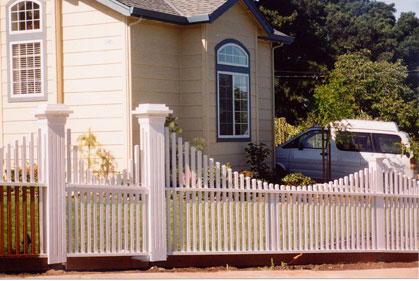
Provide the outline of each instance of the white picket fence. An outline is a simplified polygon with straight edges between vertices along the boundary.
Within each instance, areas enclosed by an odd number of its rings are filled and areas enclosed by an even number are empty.
[[[330,183],[307,186],[279,186],[249,178],[235,172],[198,151],[166,128],[165,136],[166,144],[166,220],[168,252],[175,255],[197,254],[272,253],[395,251],[418,252],[418,211],[419,201],[418,182],[400,174],[388,171],[383,172],[378,164],[375,169],[366,169]]]
[[[0,256],[19,251],[23,254],[36,254],[47,255],[49,264],[66,262],[68,257],[115,256],[136,256],[148,261],[165,261],[168,255],[186,255],[294,253],[379,252],[418,253],[419,182],[396,172],[384,170],[381,159],[376,165],[333,182],[308,186],[281,186],[246,177],[202,154],[163,125],[169,110],[163,105],[140,105],[134,113],[140,124],[140,146],[135,146],[133,160],[129,161],[128,169],[112,177],[101,178],[87,168],[85,160],[80,158],[76,146],[71,145],[71,129],[65,130],[65,121],[71,110],[63,105],[48,105],[39,108],[36,114],[40,125],[37,135],[32,134],[28,143],[26,139],[0,149],[0,240]],[[18,226],[21,216],[24,223],[12,245],[12,216],[16,217]],[[39,238],[39,242],[31,245],[25,234]],[[35,223],[35,207],[39,208],[39,223]],[[29,211],[29,215],[20,214],[18,210]],[[19,174],[19,167],[28,167]],[[18,206],[17,211],[11,213],[13,206]],[[39,172],[36,180],[35,166]],[[12,170],[17,171],[12,178]]]

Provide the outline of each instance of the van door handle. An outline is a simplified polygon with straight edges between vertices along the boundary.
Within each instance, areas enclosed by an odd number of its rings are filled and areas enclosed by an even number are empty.
[[[326,152],[325,151],[324,156],[327,156],[329,154]],[[323,156],[323,153],[320,153],[321,156]]]

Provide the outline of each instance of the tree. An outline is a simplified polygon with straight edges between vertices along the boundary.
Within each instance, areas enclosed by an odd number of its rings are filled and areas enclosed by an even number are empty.
[[[79,149],[81,155],[87,159],[87,168],[90,169],[95,165],[97,164],[97,160],[93,157],[95,155],[97,146],[100,146],[100,144],[97,140],[96,136],[92,133],[91,128],[89,128],[87,133],[85,133],[81,135],[77,138],[78,145],[78,149]],[[83,147],[87,147],[87,151],[85,152]]]
[[[407,67],[402,65],[400,61],[393,63],[382,61],[378,61],[374,62],[369,59],[369,51],[365,51],[339,56],[334,69],[325,83],[316,87],[314,97],[316,101],[316,109],[314,113],[319,116],[319,120],[322,124],[326,121],[335,121],[344,118],[366,117],[372,119],[396,122],[401,129],[410,133],[416,133],[419,127],[417,106],[418,98],[410,88],[406,85],[407,73]],[[339,111],[335,110],[339,107]]]
[[[416,109],[417,99],[410,88],[406,86],[405,81],[407,77],[406,67],[402,66],[400,62],[395,63],[383,62],[373,62],[368,58],[369,52],[366,51],[362,53],[352,53],[344,55],[338,57],[335,67],[328,78],[320,85],[315,88],[315,109],[312,113],[315,118],[322,128],[326,127],[330,130],[330,125],[337,121],[348,118],[364,118],[381,120],[386,121],[394,121],[398,124],[400,128],[409,132],[417,132],[418,126],[418,113]],[[329,178],[331,175],[331,151],[329,146]],[[323,168],[325,177],[325,169],[324,136],[323,139]]]
[[[358,52],[365,49],[370,51],[364,55],[373,62],[381,62],[396,63],[400,60],[400,66],[406,66],[409,75],[406,81],[409,95],[415,90],[416,97],[419,93],[419,28],[419,19],[412,13],[402,13],[397,22],[394,16],[394,5],[377,1],[365,0],[261,0],[256,2],[265,16],[275,28],[295,37],[295,42],[291,45],[277,49],[275,57],[276,79],[275,95],[276,117],[286,117],[288,123],[294,125],[298,124],[308,116],[316,107],[314,96],[315,88],[322,84],[322,80],[334,67],[336,61],[341,55]]]

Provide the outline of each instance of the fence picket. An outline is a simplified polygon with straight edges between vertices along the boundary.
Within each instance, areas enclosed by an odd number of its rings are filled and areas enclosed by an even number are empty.
[[[104,253],[104,213],[104,209],[103,198],[105,193],[103,192],[99,192],[99,251],[100,253]],[[75,236],[75,241],[79,241],[78,240]]]
[[[184,214],[183,216],[184,210],[184,192],[180,191],[182,192],[179,192],[179,226],[180,232],[179,236],[180,240],[180,251],[184,251],[185,247],[184,238]],[[184,173],[183,168],[184,170],[183,161],[183,146],[182,137],[178,137],[178,163],[179,183],[178,187],[183,187],[184,185]],[[185,146],[185,150],[186,152],[186,148]]]
[[[222,193],[223,221],[223,242],[224,240],[223,250],[226,251],[228,250],[228,240],[227,236],[228,232],[227,225],[227,200],[226,202],[227,196],[227,191],[226,193],[227,185],[227,181],[226,166],[222,164],[222,183],[221,187],[223,191]]]
[[[296,250],[297,248],[297,238],[298,228],[297,224],[298,220],[297,211],[297,206],[296,195],[295,192],[292,196],[292,207],[293,233],[293,248],[291,249]],[[298,189],[294,186],[293,185],[292,189],[294,192]]]
[[[208,197],[208,193],[206,190],[204,193],[204,201],[205,225],[205,250],[209,252],[209,221],[210,219],[209,214]],[[203,186],[204,184],[204,189],[208,189],[208,156],[204,154],[203,159],[203,167],[204,179]]]
[[[281,215],[282,233],[281,231],[282,239],[282,245],[281,250],[285,251],[287,249],[286,239],[287,217],[285,213],[286,213],[286,209],[285,202],[287,196],[286,193],[281,193],[281,208],[282,206]],[[288,187],[282,185],[280,190],[284,190],[288,188]],[[307,246],[308,241],[307,236],[305,239],[306,244]],[[305,216],[307,216],[307,209],[304,211]],[[306,223],[305,234],[307,234],[307,225]],[[307,218],[308,217],[305,217],[305,223],[307,220]]]
[[[241,192],[240,193],[240,211],[241,215],[240,219],[241,225],[241,249],[242,251],[246,251],[246,242],[245,221],[245,196],[244,192],[245,186],[245,179],[243,174],[239,175],[240,180],[240,184],[239,188]],[[267,211],[266,206],[267,208],[266,201],[266,196],[265,198],[265,226],[265,235],[267,235],[268,230],[267,226],[268,220]]]
[[[20,182],[19,177],[20,176],[19,165],[18,158],[19,160],[19,143],[16,139],[15,143],[14,152],[14,182]],[[19,247],[18,245],[17,247]]]
[[[80,251],[81,253],[85,253],[85,225],[85,217],[86,219],[85,210],[85,192],[80,192]],[[80,175],[82,180],[82,168],[83,166],[81,164],[81,173]]]
[[[197,209],[196,202],[196,191],[193,191],[192,194],[192,250],[195,251],[197,250],[197,235],[198,237],[197,230],[197,222],[196,213]],[[191,165],[192,173],[191,177],[192,181],[191,184],[192,188],[196,188],[196,160],[195,147],[191,147]]]
[[[229,199],[229,207],[228,205],[229,211],[229,249],[231,252],[234,251],[234,243],[233,224],[233,192],[230,192],[228,193]],[[231,191],[232,191],[233,187],[233,177],[232,170],[230,167],[228,170],[228,189]]]
[[[220,201],[221,194],[220,190],[221,186],[220,177],[220,163],[216,161],[216,174],[215,172],[216,180],[216,187],[217,191],[216,195],[217,223],[217,251],[221,251],[222,240],[221,221],[221,199]]]
[[[214,192],[210,192],[211,212],[211,251],[215,251],[215,207],[214,196]],[[214,187],[214,160],[215,159],[211,158],[209,160],[210,165],[209,170],[210,168],[210,188],[213,189]]]
[[[235,198],[235,238],[236,238],[235,242],[236,248],[235,246],[236,251],[239,251],[241,249],[240,246],[240,228],[239,230],[240,225],[239,212],[240,205],[239,200],[240,202],[239,196],[240,198],[240,194],[239,192],[235,192],[234,196]],[[239,176],[238,172],[234,172],[234,189],[239,189]]]
[[[172,143],[171,147],[172,157],[172,168],[171,172],[172,180],[172,187],[176,187],[177,186],[176,173],[177,169],[176,162],[176,133],[172,133]]]
[[[141,203],[140,196],[141,196],[140,193],[136,193],[135,198],[136,203],[135,206],[135,213],[136,237],[135,236],[136,244],[136,251],[139,252],[141,251],[141,238],[142,236],[140,230],[141,219],[140,218],[140,201]],[[168,243],[168,248],[170,252],[170,243]],[[168,232],[170,233],[170,228],[168,228]],[[171,205],[166,205],[169,206]]]
[[[257,203],[256,199],[257,195],[256,189],[257,189],[256,183],[256,179],[252,179],[252,190],[256,191],[252,193],[253,213],[252,220],[253,218],[253,249],[255,252],[258,248],[257,247],[258,245],[257,240],[258,242],[257,231]]]
[[[303,222],[302,217],[303,219],[303,213],[301,209],[304,204],[302,201],[302,196],[301,194],[297,194],[296,198],[298,214],[298,250],[303,250],[303,226]],[[298,191],[302,191],[304,189],[304,185],[303,187],[299,186],[297,189]]]
[[[199,247],[199,251],[203,252],[203,216],[203,212],[202,208],[203,208],[202,196],[202,192],[201,190],[198,194],[198,233]],[[198,188],[202,189],[202,152],[198,149],[197,156],[197,160],[198,180]],[[208,217],[205,217],[206,222]]]
[[[164,129],[164,133],[165,145],[164,144],[165,150],[165,186],[168,187],[170,186],[170,146],[169,137],[170,139],[169,127],[165,127]],[[139,182],[137,176],[138,174],[137,169],[139,165],[139,162],[137,162],[137,154],[136,145],[135,150],[135,156],[136,164],[135,162],[136,170],[136,183],[138,186]],[[168,245],[170,245],[170,241],[168,239]],[[167,232],[170,233],[170,231]]]
[[[128,224],[128,193],[123,193],[121,195],[123,203],[123,209],[124,223],[123,227],[124,237],[124,251],[127,252],[129,251],[128,246],[129,239],[128,238],[128,229],[129,231]]]
[[[247,228],[247,249],[248,251],[252,251],[253,250],[252,248],[251,229],[251,205],[250,207],[251,197],[250,199],[251,194],[250,192],[246,192],[246,200],[247,218],[246,222]],[[246,177],[246,189],[249,190],[251,189],[250,184],[250,177]],[[273,217],[273,216],[274,215],[270,216]],[[272,223],[274,222],[272,221],[271,221]]]
[[[186,205],[186,251],[190,251],[191,247],[191,228],[190,199],[190,192],[186,191],[185,193]],[[185,174],[184,179],[185,183],[185,187],[188,188],[190,187],[190,175],[189,154],[189,146],[188,142],[185,142],[184,145],[185,149],[184,154],[185,160],[184,158],[185,166]]]
[[[262,182],[262,181],[259,180],[257,181],[258,185],[258,191],[259,189],[258,196],[258,211],[259,217],[258,221],[259,227],[259,251],[262,251],[264,247],[264,243],[263,236],[264,238],[263,231],[263,219],[262,221],[263,216],[262,212],[263,202]]]
[[[26,183],[27,181],[27,175],[26,158],[26,139],[24,136],[22,139],[21,154],[21,158],[22,176],[22,182]],[[23,236],[26,238],[26,235]],[[18,161],[18,159],[15,160]]]
[[[97,192],[93,192],[93,213],[92,217],[93,221],[93,253],[97,254],[97,200],[98,194]],[[95,180],[93,178],[93,184],[95,184]]]

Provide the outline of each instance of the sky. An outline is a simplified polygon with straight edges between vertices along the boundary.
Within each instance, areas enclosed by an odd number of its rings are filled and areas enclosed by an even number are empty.
[[[419,18],[419,0],[381,0],[379,1],[384,2],[388,4],[393,3],[395,4],[396,11],[395,15],[397,19],[398,18],[401,12],[407,12],[411,11],[415,12],[417,18],[418,16]]]

